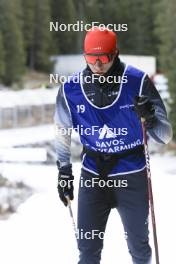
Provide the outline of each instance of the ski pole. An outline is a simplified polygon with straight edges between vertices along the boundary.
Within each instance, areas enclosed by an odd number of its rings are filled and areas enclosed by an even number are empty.
[[[153,196],[152,185],[151,178],[150,161],[149,152],[148,148],[147,135],[146,130],[144,125],[145,119],[143,118],[141,118],[142,128],[144,143],[145,154],[146,164],[147,178],[148,188],[149,200],[151,215],[152,220],[153,234],[154,242],[155,254],[156,264],[159,264],[159,256],[158,243],[157,238],[156,223],[155,218],[154,203]]]
[[[77,242],[77,230],[74,218],[72,209],[71,205],[71,201],[70,200],[69,195],[65,195],[68,205],[70,216],[72,220],[72,224],[75,236]]]

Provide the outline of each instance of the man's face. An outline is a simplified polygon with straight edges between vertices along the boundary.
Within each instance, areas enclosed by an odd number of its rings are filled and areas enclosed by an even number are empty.
[[[101,58],[97,60],[96,60],[95,64],[91,64],[87,62],[87,63],[91,70],[94,74],[102,75],[106,73],[111,67],[113,63],[117,53],[117,52],[116,50],[112,57],[111,61],[110,61],[107,63],[103,63],[101,62]]]

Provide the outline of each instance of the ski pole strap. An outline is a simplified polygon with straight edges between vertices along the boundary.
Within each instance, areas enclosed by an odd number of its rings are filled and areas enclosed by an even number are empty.
[[[133,149],[128,150],[121,153],[108,153],[96,151],[94,151],[83,146],[83,150],[82,153],[85,154],[85,153],[89,156],[95,159],[97,170],[99,174],[101,177],[106,178],[116,164],[117,164],[118,160],[126,157],[133,154],[142,155],[144,155],[144,147],[143,145],[139,145]]]

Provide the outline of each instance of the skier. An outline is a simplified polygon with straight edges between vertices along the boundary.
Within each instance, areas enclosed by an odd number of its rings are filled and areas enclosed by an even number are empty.
[[[129,252],[134,264],[151,264],[151,249],[148,236],[148,218],[149,210],[146,169],[141,122],[141,116],[145,119],[145,127],[149,136],[159,143],[167,144],[172,137],[172,129],[167,117],[166,111],[160,96],[149,77],[142,71],[124,63],[119,59],[118,38],[114,32],[105,28],[94,27],[85,35],[84,46],[84,56],[88,66],[81,73],[74,75],[72,79],[64,83],[58,92],[55,112],[57,164],[59,172],[58,177],[58,192],[63,204],[67,205],[66,194],[73,201],[74,178],[70,161],[70,151],[71,137],[70,128],[83,128],[78,130],[83,147],[81,176],[78,197],[78,230],[86,235],[78,238],[78,246],[80,253],[79,264],[96,264],[100,263],[103,244],[102,232],[104,233],[109,214],[112,208],[116,208],[120,215],[124,230]],[[92,235],[91,239],[87,236],[88,232]],[[62,133],[64,128],[67,133]],[[88,182],[93,184],[88,186]]]

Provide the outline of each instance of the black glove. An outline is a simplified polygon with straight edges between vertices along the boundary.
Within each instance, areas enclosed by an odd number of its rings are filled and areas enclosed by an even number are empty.
[[[156,125],[157,119],[155,115],[155,111],[154,104],[150,101],[148,96],[136,96],[134,100],[134,110],[140,118],[144,118],[145,120],[144,124],[146,128],[151,129],[149,128],[153,128]]]
[[[59,170],[58,179],[58,183],[57,187],[59,195],[59,196],[61,200],[64,204],[66,207],[68,203],[66,197],[68,195],[70,200],[73,200],[74,197],[73,192],[74,189],[73,184],[74,176],[72,174],[72,165],[70,164],[62,167],[61,168],[59,163],[57,160],[57,165]]]

